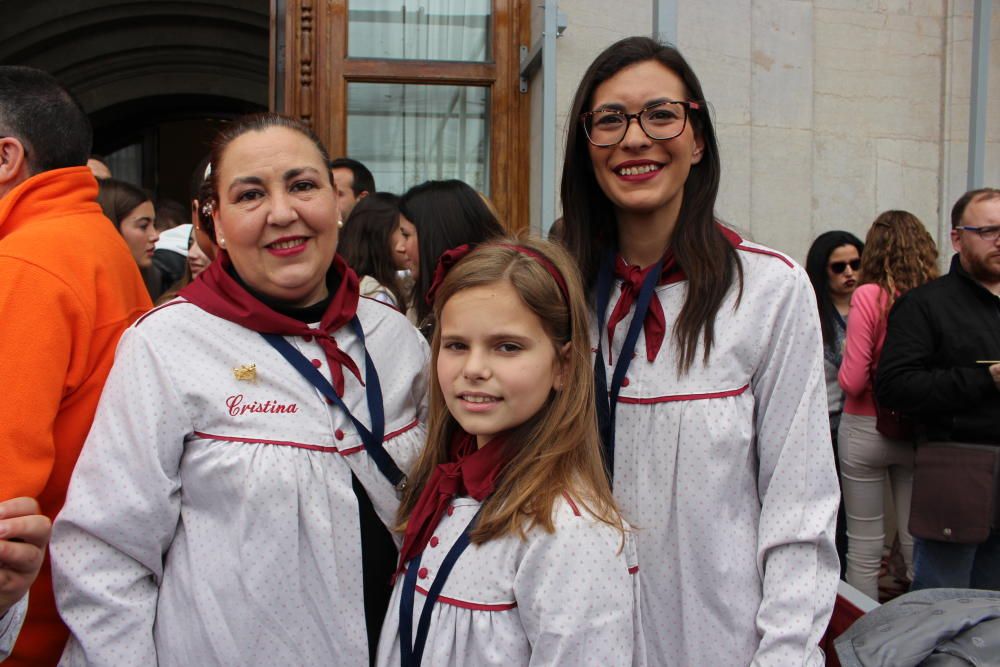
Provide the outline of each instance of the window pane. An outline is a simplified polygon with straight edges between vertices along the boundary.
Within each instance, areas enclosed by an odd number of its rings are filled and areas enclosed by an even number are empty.
[[[483,87],[432,85],[349,83],[347,91],[347,155],[364,163],[374,173],[377,190],[400,194],[410,187],[429,179],[461,179],[487,196],[489,179],[488,166],[489,154],[488,89]]]
[[[491,61],[490,42],[492,0],[353,0],[349,3],[348,20],[348,56],[358,58],[405,59],[484,62]]]

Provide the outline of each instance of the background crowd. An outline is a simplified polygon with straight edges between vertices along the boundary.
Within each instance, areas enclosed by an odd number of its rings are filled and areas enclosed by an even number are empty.
[[[785,255],[747,240],[714,216],[721,162],[704,91],[680,52],[642,37],[609,46],[587,70],[574,98],[563,172],[563,217],[551,242],[510,238],[489,199],[459,180],[427,181],[398,194],[380,192],[368,168],[349,157],[333,159],[304,124],[272,113],[243,118],[225,127],[192,175],[189,203],[163,202],[112,175],[90,151],[90,128],[80,107],[52,77],[28,68],[0,67],[0,380],[7,390],[0,417],[0,652],[16,664],[318,664],[456,664],[819,664],[839,576],[876,601],[887,572],[898,589],[1000,589],[1000,189],[967,192],[953,206],[949,272],[938,276],[938,247],[914,214],[895,210],[877,215],[864,239],[833,230],[815,239],[803,269]]]

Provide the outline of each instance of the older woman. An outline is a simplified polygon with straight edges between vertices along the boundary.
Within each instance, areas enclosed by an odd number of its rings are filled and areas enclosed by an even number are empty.
[[[402,475],[420,445],[427,348],[414,328],[396,310],[358,296],[358,277],[334,254],[338,237],[337,202],[324,148],[306,127],[282,116],[263,114],[236,121],[220,134],[213,149],[210,204],[220,256],[179,298],[151,312],[125,334],[55,532],[52,548],[58,603],[72,635],[63,658],[65,664],[219,665],[365,665],[369,660],[369,636],[374,642],[386,602],[388,577],[371,571],[372,564],[392,565],[392,557],[376,551],[370,511],[391,521]]]

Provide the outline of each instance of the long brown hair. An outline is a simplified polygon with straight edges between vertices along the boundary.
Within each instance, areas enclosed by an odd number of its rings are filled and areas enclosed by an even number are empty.
[[[861,258],[861,279],[859,284],[874,284],[879,286],[888,296],[882,315],[883,319],[897,298],[912,289],[938,277],[939,273],[936,264],[938,253],[935,242],[919,219],[910,212],[899,210],[889,210],[880,214],[872,224],[867,234]]]
[[[735,251],[718,228],[714,208],[719,188],[721,169],[718,144],[700,83],[693,70],[677,49],[646,37],[629,37],[610,46],[595,59],[579,84],[569,117],[561,190],[564,218],[563,242],[577,260],[588,289],[594,286],[602,254],[617,244],[618,227],[614,207],[597,182],[582,124],[576,121],[591,105],[595,88],[627,67],[645,61],[658,62],[678,76],[683,82],[690,99],[703,102],[701,109],[690,109],[689,118],[693,130],[704,142],[702,160],[693,166],[684,185],[681,207],[670,244],[687,277],[687,295],[673,329],[680,352],[677,368],[686,373],[694,361],[700,337],[704,339],[704,361],[708,360],[714,341],[715,317],[731,285],[737,281],[742,292],[743,272]]]
[[[435,299],[434,313],[439,319],[445,303],[461,290],[505,281],[512,285],[528,308],[538,317],[558,356],[562,357],[564,382],[535,416],[514,430],[508,438],[515,452],[498,480],[495,493],[485,502],[478,524],[470,536],[475,544],[512,533],[524,537],[525,531],[536,525],[551,533],[554,529],[552,518],[554,504],[565,493],[599,520],[624,531],[624,525],[604,470],[597,429],[590,345],[587,335],[588,313],[581,280],[568,253],[555,244],[539,240],[507,240],[484,243],[453,267],[441,285]],[[440,327],[436,327],[433,335],[428,440],[409,479],[398,514],[401,532],[435,466],[448,460],[449,445],[459,425],[447,410],[436,372],[440,343]],[[568,304],[554,278],[538,260],[503,244],[524,247],[548,259],[565,280],[569,299]],[[565,355],[561,350],[568,342],[569,348]]]

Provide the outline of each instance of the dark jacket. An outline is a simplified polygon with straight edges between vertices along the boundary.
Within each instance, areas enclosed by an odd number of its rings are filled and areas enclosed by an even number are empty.
[[[962,267],[956,253],[948,274],[909,292],[898,300],[889,315],[887,335],[876,378],[876,395],[880,405],[910,414],[917,420],[919,433],[931,441],[952,441],[1000,445],[1000,392],[985,365],[977,365],[976,360],[1000,360],[1000,299],[973,279]]]

